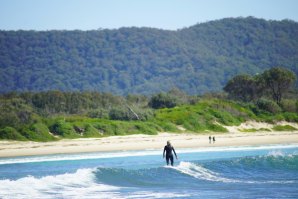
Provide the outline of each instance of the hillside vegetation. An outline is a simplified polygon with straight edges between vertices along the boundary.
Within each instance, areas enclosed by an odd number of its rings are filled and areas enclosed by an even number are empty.
[[[138,94],[150,94],[169,90],[175,86],[189,94],[201,94],[212,91],[220,91],[229,79],[239,74],[255,75],[275,66],[282,66],[298,74],[298,23],[289,20],[277,21],[269,21],[249,17],[247,18],[230,18],[199,24],[176,31],[169,31],[150,28],[122,28],[113,30],[69,31],[0,31],[0,93],[6,93],[12,91],[46,91],[50,90],[71,91],[88,91],[109,92],[117,95]]]
[[[0,96],[0,139],[22,140],[45,141],[51,141],[64,138],[100,137],[117,135],[140,134],[156,134],[163,131],[180,133],[182,131],[200,133],[217,132],[227,132],[225,126],[238,125],[245,121],[252,120],[273,123],[277,121],[281,121],[298,122],[298,103],[297,99],[286,99],[279,105],[268,98],[260,104],[260,103],[234,101],[226,99],[226,97],[217,98],[207,95],[198,97],[188,96],[177,90],[169,91],[171,92],[155,95],[150,99],[144,96],[131,95],[126,97],[91,92],[87,93],[51,91],[39,93],[21,93],[19,94],[13,93]],[[165,104],[165,107],[156,109],[150,107],[152,100],[156,100],[156,96],[160,97],[160,103]],[[291,127],[276,126],[276,130],[290,129]],[[172,101],[171,103],[163,99],[168,99]],[[166,108],[167,105],[173,108]]]

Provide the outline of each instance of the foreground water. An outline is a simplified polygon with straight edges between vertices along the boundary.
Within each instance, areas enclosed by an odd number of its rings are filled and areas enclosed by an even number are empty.
[[[107,153],[97,153],[61,155],[9,158],[0,158],[0,198],[83,198],[298,198],[298,145],[280,146],[238,147],[230,148],[190,149],[177,150],[179,158],[174,167],[165,166],[164,159],[162,159],[162,151],[142,151]]]

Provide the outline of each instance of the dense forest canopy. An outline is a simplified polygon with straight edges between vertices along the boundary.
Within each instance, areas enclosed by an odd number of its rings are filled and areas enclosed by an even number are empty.
[[[298,22],[286,20],[280,21],[269,21],[249,17],[247,18],[230,18],[204,23],[174,31],[169,31],[151,28],[122,28],[113,30],[69,31],[0,31],[0,92],[4,93],[12,91],[43,91],[50,90],[73,91],[89,91],[110,92],[118,95],[135,94],[150,94],[169,90],[176,87],[190,94],[200,94],[212,91],[220,91],[226,85],[227,81],[236,75],[243,74],[254,75],[276,66],[282,66],[292,71],[298,76]]]

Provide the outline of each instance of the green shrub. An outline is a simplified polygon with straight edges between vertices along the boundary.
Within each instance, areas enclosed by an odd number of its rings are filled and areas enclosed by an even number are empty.
[[[292,113],[287,112],[285,113],[283,113],[284,120],[288,121],[289,122],[297,122],[298,124],[298,114],[296,113],[294,113],[290,112]]]
[[[109,118],[112,120],[130,120],[134,118],[134,116],[131,116],[129,111],[128,109],[120,108],[112,108],[109,113]]]
[[[176,97],[169,94],[163,93],[159,93],[159,94],[152,96],[149,102],[149,106],[155,109],[166,108],[172,108],[176,106],[178,102]]]
[[[211,131],[221,132],[225,132],[228,130],[223,127],[219,124],[228,125],[238,125],[246,119],[251,116],[256,117],[252,111],[237,104],[232,102],[228,102],[223,100],[201,100],[195,105],[186,105],[169,109],[161,109],[155,112],[155,120],[161,121],[164,123],[171,123],[175,125],[182,125],[186,129],[190,131],[198,132]]]
[[[293,112],[293,113],[297,112],[296,105],[296,100],[294,100],[284,99],[283,101],[282,99],[281,106],[283,110],[283,111],[288,112]]]
[[[26,137],[25,137],[22,135],[15,129],[11,127],[6,127],[2,129],[0,129],[0,139],[16,140],[24,141],[27,140]]]
[[[129,129],[127,123],[129,122],[117,121],[111,121],[107,120],[99,123],[94,124],[94,127],[100,131],[98,132],[102,132],[102,134],[106,136],[117,135],[125,135],[129,133]]]
[[[113,126],[109,123],[111,122],[102,122],[94,124],[94,127],[105,136],[110,136],[115,135]]]
[[[248,129],[242,129],[239,131],[244,132],[251,132],[264,131],[271,132],[271,130],[267,128],[260,128],[258,129],[252,128]]]
[[[257,107],[262,110],[272,113],[276,113],[281,112],[281,109],[274,101],[263,98],[262,98],[257,101]]]
[[[254,128],[249,128],[251,129],[240,129],[241,132],[257,132],[258,130]]]
[[[202,132],[206,130],[207,130],[207,128],[205,124],[201,122],[197,121],[193,121],[189,120],[191,121],[184,121],[183,126],[185,128],[188,130],[196,132]]]
[[[49,133],[50,132],[48,128],[45,124],[41,123],[35,123],[28,127],[24,127],[21,132],[23,136],[25,136],[27,139],[35,141],[52,141],[57,140],[56,138]]]
[[[238,125],[242,122],[239,121],[241,118],[234,117],[230,112],[222,110],[216,110],[212,109],[211,111],[210,109],[210,113],[217,119],[215,120],[222,124],[227,125]]]
[[[84,128],[84,132],[83,133],[84,137],[100,137],[101,135],[98,129],[96,129],[93,125],[89,124],[86,124]]]
[[[111,123],[112,128],[114,132],[114,135],[124,135],[128,134],[127,127],[125,129],[123,125],[120,124],[122,123],[118,123],[114,122],[115,123]]]
[[[273,130],[278,131],[293,131],[298,130],[298,129],[294,128],[293,126],[287,125],[277,125],[273,127]]]
[[[192,126],[189,122],[185,121],[183,124],[183,127],[188,130],[191,131],[195,131],[200,129],[197,128],[196,130],[193,126],[193,124]]]
[[[146,123],[142,123],[140,122],[136,124],[135,123],[135,127],[139,130],[137,131],[141,134],[143,134],[156,135],[157,133],[157,128],[159,128],[155,125],[150,124]]]
[[[267,128],[261,128],[257,130],[260,131],[264,131],[271,132],[271,130]]]
[[[57,135],[67,138],[75,138],[79,137],[79,136],[75,131],[72,125],[69,123],[62,120],[58,120],[60,121],[56,121],[50,128],[51,132]]]
[[[144,121],[146,121],[152,119],[154,117],[154,113],[152,109],[148,108],[134,108],[134,112],[138,115],[139,119],[139,120]]]
[[[109,111],[106,109],[101,108],[99,109],[92,110],[87,113],[88,117],[94,118],[98,118],[107,119],[109,118]]]
[[[178,132],[179,130],[176,126],[176,125],[170,122],[158,122],[158,125],[161,127],[163,131],[172,132]],[[161,129],[158,130],[161,131]]]
[[[213,124],[208,124],[207,128],[209,131],[216,132],[228,132],[228,130],[222,126],[221,125]]]

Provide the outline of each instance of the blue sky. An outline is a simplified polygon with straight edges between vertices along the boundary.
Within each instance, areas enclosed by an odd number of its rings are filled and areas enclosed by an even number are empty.
[[[0,0],[0,30],[17,30],[21,29],[26,30],[73,30],[75,29],[88,30],[104,28],[112,29],[122,27],[129,27],[133,26],[140,27],[150,27],[173,30],[191,26],[195,24],[228,17],[240,17],[253,16],[259,18],[270,19],[275,20],[290,19],[298,22],[298,0]]]

